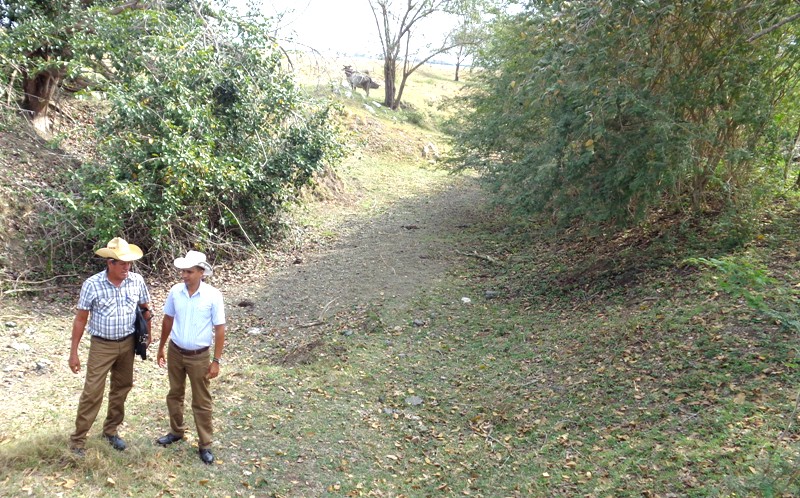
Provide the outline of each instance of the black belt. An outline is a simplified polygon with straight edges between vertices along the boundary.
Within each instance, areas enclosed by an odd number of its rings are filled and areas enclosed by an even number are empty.
[[[93,339],[97,339],[106,342],[121,342],[132,337],[134,335],[132,334],[131,334],[124,337],[117,339],[109,339],[95,335],[92,336]]]
[[[170,340],[171,345],[180,352],[183,356],[192,356],[201,354],[209,350],[210,346],[208,346],[195,350],[187,350],[177,346],[174,342]]]

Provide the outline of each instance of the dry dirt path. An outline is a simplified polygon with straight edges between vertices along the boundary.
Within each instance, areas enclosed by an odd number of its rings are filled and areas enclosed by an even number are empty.
[[[375,306],[386,310],[401,307],[421,291],[440,283],[452,266],[462,258],[453,244],[453,235],[469,227],[480,217],[485,199],[474,178],[460,176],[449,178],[447,182],[421,196],[404,199],[386,208],[383,213],[373,217],[347,220],[332,230],[338,235],[334,241],[286,259],[284,264],[270,270],[266,276],[259,275],[254,278],[227,279],[219,284],[228,297],[230,322],[239,325],[238,332],[245,335],[262,332],[274,336],[302,337],[307,330],[313,332],[319,326],[346,328],[348,323],[337,323],[336,315]]]

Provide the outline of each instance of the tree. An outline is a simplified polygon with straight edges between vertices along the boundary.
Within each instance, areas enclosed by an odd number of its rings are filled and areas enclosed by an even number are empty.
[[[411,50],[412,31],[418,28],[426,21],[431,21],[436,14],[458,15],[476,10],[481,3],[476,0],[420,0],[416,3],[409,0],[402,2],[394,2],[390,0],[369,0],[381,43],[382,49],[385,98],[383,104],[392,109],[397,109],[400,104],[407,79],[417,69],[437,55],[447,52],[462,43],[453,38],[455,29],[443,34],[440,44],[434,46],[429,44],[424,48],[425,53],[421,55],[416,51]],[[396,81],[398,65],[401,61],[402,50],[402,74],[399,86]]]
[[[487,23],[483,15],[479,10],[471,9],[460,16],[459,23],[453,35],[453,40],[456,44],[455,51],[456,62],[455,66],[454,81],[459,81],[460,77],[460,69],[463,63],[471,56],[477,53],[479,49],[487,39],[489,31],[487,27]]]
[[[48,116],[49,107],[57,89],[62,88],[74,91],[84,88],[88,82],[79,76],[80,71],[87,68],[76,62],[73,41],[94,29],[90,20],[92,10],[104,9],[107,15],[118,15],[129,10],[145,8],[138,0],[115,3],[99,0],[0,0],[0,24],[4,35],[0,43],[0,50],[11,61],[5,68],[7,80],[13,81],[16,73],[21,75],[20,86],[22,97],[21,106],[38,130],[47,131],[51,125]]]
[[[73,170],[52,173],[63,174],[57,186],[40,193],[49,209],[36,223],[40,241],[54,254],[86,254],[86,244],[122,235],[143,246],[154,265],[167,264],[175,254],[194,247],[218,254],[230,254],[271,240],[279,226],[277,214],[299,198],[300,190],[312,183],[313,175],[340,158],[343,150],[334,115],[338,107],[328,100],[312,98],[295,85],[283,51],[270,35],[270,21],[259,17],[243,18],[223,8],[215,11],[189,3],[178,3],[168,8],[155,4],[146,9],[128,9],[114,14],[104,6],[82,10],[82,25],[92,28],[73,32],[70,42],[70,61],[58,60],[63,83],[80,74],[92,83],[84,92],[99,96],[93,125],[84,124],[84,136],[96,132],[92,158]]]
[[[800,48],[790,22],[796,18],[800,4],[792,0],[759,3],[744,0],[635,2],[623,0],[596,2],[553,2],[545,0],[530,2],[529,10],[494,24],[492,41],[478,58],[484,68],[454,127],[460,159],[483,170],[508,203],[521,212],[550,213],[555,219],[626,224],[640,220],[658,206],[676,210],[690,207],[695,211],[745,208],[779,172],[776,165],[798,125],[792,122],[790,133],[784,133],[776,119],[783,106],[793,105],[788,97],[797,88],[800,71]]]

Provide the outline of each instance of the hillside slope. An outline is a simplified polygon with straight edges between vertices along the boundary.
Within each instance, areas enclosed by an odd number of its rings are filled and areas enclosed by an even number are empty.
[[[94,424],[85,460],[73,459],[66,447],[83,378],[67,370],[68,336],[80,275],[40,292],[4,296],[0,318],[4,423],[0,431],[0,495],[75,496],[129,495],[302,497],[531,496],[800,496],[800,423],[797,388],[800,383],[800,343],[790,321],[797,313],[795,284],[800,281],[798,209],[788,200],[754,226],[758,234],[749,245],[725,252],[715,242],[721,235],[682,219],[657,219],[638,229],[594,236],[513,219],[491,206],[472,175],[453,175],[422,157],[416,146],[438,134],[409,124],[404,114],[384,113],[369,100],[343,93],[344,125],[352,131],[353,153],[329,181],[330,195],[318,195],[289,213],[292,229],[284,243],[244,261],[217,262],[212,283],[223,290],[227,303],[229,332],[221,378],[214,384],[217,465],[206,467],[196,458],[196,437],[163,450],[152,442],[167,429],[165,374],[152,361],[136,362],[136,385],[131,393],[122,434],[131,448],[119,454],[102,441]],[[176,274],[166,271],[149,277],[157,310]],[[719,264],[711,271],[694,255]]]

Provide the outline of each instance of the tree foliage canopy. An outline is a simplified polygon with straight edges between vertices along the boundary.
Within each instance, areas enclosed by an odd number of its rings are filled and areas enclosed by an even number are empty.
[[[665,205],[703,207],[737,204],[771,175],[786,137],[776,117],[795,106],[787,96],[796,95],[800,54],[795,31],[787,24],[764,30],[797,13],[800,7],[795,1],[755,2],[741,0],[713,1],[662,1],[602,0],[591,2],[532,1],[524,13],[496,22],[491,44],[481,53],[477,65],[485,68],[457,117],[455,143],[461,159],[486,171],[497,189],[511,205],[524,212],[545,212],[560,220],[581,219],[593,221],[625,223],[641,219],[651,208]]]
[[[50,225],[79,231],[80,237],[65,232],[49,239],[52,245],[105,241],[122,234],[165,260],[189,247],[205,250],[230,250],[240,242],[249,244],[267,240],[273,233],[277,214],[297,197],[300,188],[310,183],[314,173],[337,160],[343,152],[332,114],[337,111],[330,102],[314,101],[295,86],[280,47],[270,38],[268,20],[233,16],[188,2],[167,8],[126,9],[120,12],[107,5],[95,5],[82,9],[82,24],[92,28],[72,31],[69,41],[71,55],[63,70],[92,82],[88,87],[102,99],[96,122],[98,161],[82,165],[62,192],[50,193],[60,201]]]

